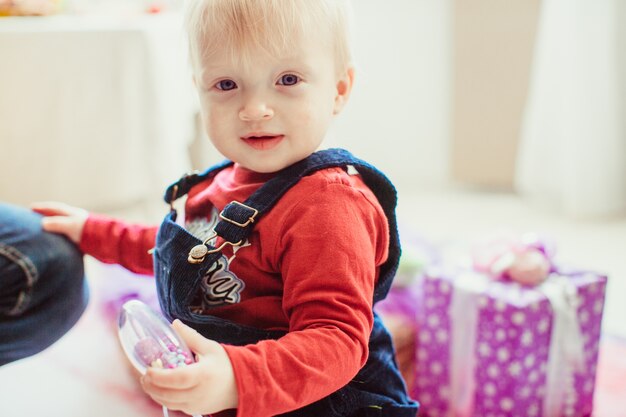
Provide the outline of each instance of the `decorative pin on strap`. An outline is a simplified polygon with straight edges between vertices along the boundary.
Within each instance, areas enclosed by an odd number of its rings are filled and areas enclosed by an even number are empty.
[[[224,241],[219,247],[210,249],[207,245],[208,241],[209,241],[217,236],[217,232],[213,232],[210,236],[205,239],[203,243],[195,246],[191,249],[188,255],[188,262],[191,264],[198,264],[202,263],[205,259],[207,255],[215,253],[220,251],[227,245],[235,246],[239,246],[243,243],[243,239],[235,243],[228,241]]]

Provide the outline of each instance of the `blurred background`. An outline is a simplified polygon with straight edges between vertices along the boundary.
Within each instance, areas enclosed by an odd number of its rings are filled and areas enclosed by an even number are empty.
[[[626,110],[626,2],[619,0],[401,0],[354,0],[357,78],[350,104],[334,125],[325,145],[344,147],[381,168],[398,187],[401,231],[406,241],[416,235],[439,246],[465,244],[495,233],[541,233],[556,242],[558,261],[609,275],[603,330],[607,338],[626,339],[626,261]],[[168,209],[160,198],[164,187],[192,168],[201,169],[221,159],[198,128],[197,102],[190,81],[178,1],[120,0],[0,0],[0,14],[44,15],[0,18],[0,200],[22,205],[52,199],[140,221],[159,221]]]

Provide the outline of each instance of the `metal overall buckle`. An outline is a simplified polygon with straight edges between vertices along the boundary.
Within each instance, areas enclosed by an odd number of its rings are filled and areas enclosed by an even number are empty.
[[[258,210],[252,207],[246,205],[237,201],[231,201],[219,214],[220,219],[235,225],[239,227],[245,227],[254,222],[255,218],[258,214]],[[238,222],[230,218],[226,217],[225,212],[229,205],[236,205],[248,210],[252,212],[252,213],[244,223]]]

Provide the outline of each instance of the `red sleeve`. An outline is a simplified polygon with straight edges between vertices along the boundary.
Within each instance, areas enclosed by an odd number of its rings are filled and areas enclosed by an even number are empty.
[[[306,405],[326,396],[347,384],[365,363],[368,355],[368,341],[373,323],[372,306],[373,291],[379,265],[387,258],[388,228],[385,216],[372,195],[366,197],[363,191],[340,183],[329,183],[320,189],[319,183],[316,190],[307,189],[295,198],[298,202],[292,210],[283,216],[283,228],[278,231],[277,253],[284,286],[283,309],[289,321],[289,333],[280,339],[264,341],[243,347],[225,346],[234,368],[239,396],[238,417],[280,414]]]
[[[88,219],[83,230],[80,243],[80,248],[84,253],[88,254],[105,263],[119,264],[133,272],[143,274],[153,274],[153,262],[152,255],[147,252],[155,246],[158,227],[126,223],[122,221],[104,216],[91,214]]]

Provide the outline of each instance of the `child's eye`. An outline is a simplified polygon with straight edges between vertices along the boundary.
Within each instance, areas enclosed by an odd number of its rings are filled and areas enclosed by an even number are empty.
[[[217,89],[225,91],[234,90],[237,86],[235,82],[231,80],[227,79],[225,80],[220,81],[215,85]]]
[[[299,76],[292,74],[286,74],[282,76],[281,76],[277,83],[277,84],[281,85],[290,86],[298,84],[301,81]]]

